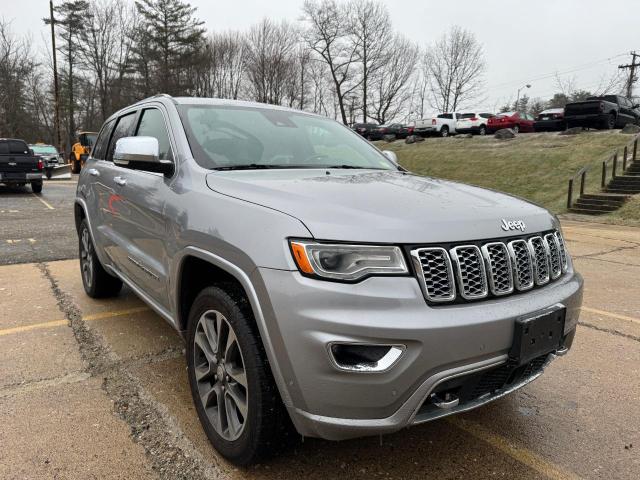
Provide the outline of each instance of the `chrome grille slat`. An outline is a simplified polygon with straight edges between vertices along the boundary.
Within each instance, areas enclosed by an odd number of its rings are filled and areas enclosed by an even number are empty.
[[[514,277],[517,289],[521,291],[525,291],[532,288],[534,285],[534,274],[533,261],[527,242],[523,240],[517,240],[509,242],[508,247],[514,267]]]
[[[555,234],[551,233],[544,236],[544,241],[546,245],[549,256],[550,275],[551,279],[556,279],[561,275],[562,271],[561,261],[560,254],[560,249],[558,241]]]
[[[468,300],[483,298],[487,296],[488,292],[487,280],[483,257],[479,248],[474,245],[464,245],[455,247],[450,250],[451,255],[456,267],[461,296]]]
[[[563,237],[559,230],[554,233],[558,242],[561,260],[561,264],[562,272],[566,272],[568,268],[568,258]]]
[[[475,300],[493,296],[507,295],[516,291],[527,291],[536,285],[541,286],[559,278],[568,268],[569,261],[562,236],[559,231],[509,240],[451,246],[448,250],[438,246],[418,248],[410,252],[425,298],[430,302],[451,302],[459,299]]]
[[[493,242],[483,245],[481,248],[486,264],[487,275],[489,280],[489,285],[493,294],[498,296],[508,294],[512,292],[514,288],[514,284],[512,271],[511,260],[506,245],[501,242]]]
[[[446,250],[440,247],[432,247],[419,249],[412,252],[412,256],[415,264],[418,271],[422,270],[421,281],[421,286],[427,299],[434,302],[450,301],[455,299],[456,294],[455,283],[453,275],[453,270],[450,258]]]
[[[549,253],[544,241],[541,236],[536,236],[529,239],[528,242],[534,262],[534,278],[537,285],[543,285],[549,282],[550,278]]]

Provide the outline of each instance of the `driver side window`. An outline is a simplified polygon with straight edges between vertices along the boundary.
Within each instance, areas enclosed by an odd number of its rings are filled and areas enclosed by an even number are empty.
[[[155,108],[151,108],[143,110],[136,134],[136,136],[147,136],[156,138],[158,140],[159,148],[159,160],[173,160],[173,156],[171,146],[164,119],[161,111]]]

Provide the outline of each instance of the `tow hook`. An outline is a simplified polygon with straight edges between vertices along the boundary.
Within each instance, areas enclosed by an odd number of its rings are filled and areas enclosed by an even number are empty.
[[[430,400],[432,404],[441,409],[450,409],[455,407],[459,405],[459,397],[452,393],[446,392],[443,397],[442,397],[436,393],[430,394]]]

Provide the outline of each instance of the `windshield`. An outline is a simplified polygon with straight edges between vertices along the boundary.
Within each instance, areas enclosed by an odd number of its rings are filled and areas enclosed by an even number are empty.
[[[347,128],[332,120],[299,112],[255,107],[203,105],[181,105],[179,110],[194,157],[202,167],[210,169],[255,168],[360,168],[394,170],[398,168],[385,158],[375,147]]]
[[[55,155],[58,153],[55,147],[47,145],[31,145],[30,148],[37,154],[50,154]]]

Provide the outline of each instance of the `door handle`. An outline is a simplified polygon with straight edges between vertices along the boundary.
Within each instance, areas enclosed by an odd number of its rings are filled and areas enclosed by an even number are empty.
[[[125,178],[118,176],[117,176],[113,179],[116,184],[120,186],[125,186],[127,182]]]
[[[88,173],[93,176],[98,177],[100,176],[100,174],[98,170],[94,168],[90,168],[89,170],[88,168]]]

